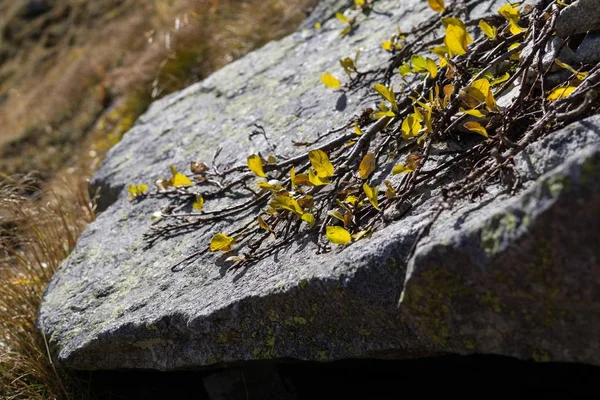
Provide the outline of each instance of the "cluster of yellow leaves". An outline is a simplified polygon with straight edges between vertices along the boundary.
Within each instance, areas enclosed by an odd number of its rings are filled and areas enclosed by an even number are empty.
[[[134,199],[147,193],[148,189],[148,186],[142,183],[140,183],[136,185],[132,184],[128,186],[129,199],[130,201]]]
[[[452,57],[456,55],[463,55],[467,53],[469,44],[473,42],[471,35],[467,32],[465,24],[460,19],[451,17],[441,18],[446,30],[444,41],[448,55]]]
[[[420,155],[416,153],[412,153],[407,156],[404,164],[401,163],[396,165],[392,170],[392,174],[394,175],[413,172],[418,166],[422,159]],[[386,196],[390,197],[390,195],[396,195],[392,187],[384,181],[385,182],[389,192],[386,192]]]
[[[403,41],[406,37],[403,33],[399,26],[397,28],[397,33],[393,35],[390,39],[381,43],[382,48],[387,51],[390,52],[395,50],[399,50],[404,46]]]
[[[311,166],[309,170],[308,176],[309,182],[315,186],[320,186],[329,184],[330,182],[328,178],[332,177],[334,174],[334,168],[328,157],[326,153],[320,150],[311,150],[308,155]]]
[[[391,107],[391,109],[384,103],[379,103],[379,110],[373,116],[377,119],[381,118],[385,116],[390,117],[394,117],[398,109],[396,98],[393,87],[388,88],[382,84],[375,84],[373,88],[376,91],[388,102]]]
[[[194,185],[192,181],[185,175],[179,172],[174,166],[170,166],[172,176],[168,179],[157,179],[154,183],[159,190],[165,190],[169,187],[173,187],[177,188],[184,187],[189,187]],[[148,190],[148,186],[142,183],[135,185],[128,185],[129,200],[133,200],[135,198],[145,194]],[[195,168],[201,169],[202,165]],[[194,169],[194,164],[192,164],[192,169]]]
[[[498,11],[498,14],[505,18],[509,24],[509,31],[514,35],[518,34],[526,30],[518,25],[518,23],[521,17],[520,12],[517,8],[507,4],[501,7]]]
[[[247,160],[247,164],[248,168],[258,176],[261,177],[266,177],[266,175],[263,168],[263,164],[261,159],[259,155],[254,154],[250,156],[249,156]]]
[[[492,90],[490,81],[486,78],[482,78],[471,83],[471,85],[464,88],[459,92],[462,104],[471,109],[477,108],[484,103],[488,111],[497,111],[499,110]]]
[[[336,13],[336,18],[344,24],[345,24],[345,26],[340,33],[341,36],[345,36],[352,32],[357,19],[353,18],[348,19],[343,13],[339,12]]]

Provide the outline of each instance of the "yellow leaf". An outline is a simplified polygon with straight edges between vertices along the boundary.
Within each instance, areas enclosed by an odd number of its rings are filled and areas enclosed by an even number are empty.
[[[313,214],[309,213],[304,213],[301,217],[302,220],[306,222],[307,222],[308,225],[312,227],[315,223],[315,219]]]
[[[468,50],[469,36],[463,23],[459,24],[455,23],[449,23],[446,28],[446,33],[444,41],[445,44],[448,49],[448,52],[451,57],[454,55],[464,55]],[[446,20],[456,20],[453,18],[449,18]]]
[[[461,108],[459,111],[472,116],[479,118],[483,118],[486,116],[479,110],[473,109],[465,110]]]
[[[326,73],[322,75],[321,80],[323,84],[327,87],[331,89],[336,89],[340,87],[341,85],[340,81],[335,77],[328,73]]]
[[[354,133],[355,131],[356,135],[360,135],[359,136],[363,134],[363,132],[357,122],[355,122],[354,125]]]
[[[358,198],[356,196],[350,195],[349,196],[348,195],[344,201],[345,202],[349,204],[354,205],[358,200]]]
[[[518,34],[525,31],[525,29],[519,26],[515,20],[509,20],[509,31],[514,35]]]
[[[269,162],[267,163],[273,164],[277,163],[277,159],[272,155],[269,155],[267,161]]]
[[[314,28],[317,29],[321,29],[322,25],[321,22],[317,22],[314,24]]]
[[[269,190],[273,192],[277,192],[283,189],[285,189],[284,188],[278,180],[271,180],[267,182],[261,182],[257,183],[257,186]]]
[[[413,169],[409,168],[402,164],[397,164],[392,170],[392,174],[395,175],[405,173],[413,172]]]
[[[418,167],[422,160],[422,156],[418,153],[413,152],[406,157],[405,162],[405,166],[410,169],[414,171]]]
[[[273,232],[272,228],[265,222],[263,218],[259,215],[257,218],[260,228],[267,231],[272,232]]]
[[[354,0],[354,1],[356,8],[357,8],[361,7],[365,5],[365,0]]]
[[[555,101],[567,97],[574,92],[577,88],[576,86],[567,86],[569,87],[564,87],[553,89],[549,95],[548,94],[547,100],[551,101]]]
[[[258,176],[261,177],[266,177],[266,174],[264,173],[262,160],[261,159],[258,155],[254,154],[250,156],[249,156],[247,160],[247,164],[248,168]]]
[[[381,84],[375,84],[373,88],[376,91],[383,97],[392,105],[392,109],[397,110],[397,105],[395,95],[393,89],[393,88],[388,89],[387,87]]]
[[[401,126],[403,133],[402,138],[408,138],[412,137],[417,136],[422,128],[422,123],[421,125],[422,118],[418,113],[414,113],[405,118]]]
[[[486,96],[478,89],[474,87],[470,86],[460,90],[460,95],[462,103],[469,108],[474,108],[478,106],[486,100]]]
[[[313,196],[309,195],[305,195],[297,199],[298,203],[302,209],[310,209],[314,208],[314,205]]]
[[[510,57],[511,60],[515,60],[518,61],[520,56],[520,52],[513,53]],[[517,42],[510,45],[508,48],[509,51],[514,49],[520,46],[521,44]]]
[[[479,123],[477,122],[468,122],[463,125],[466,129],[478,133],[487,138],[488,138],[487,130]]]
[[[368,229],[364,230],[352,235],[352,237],[355,241],[359,240],[364,237],[370,237],[371,235],[371,228],[369,227]]]
[[[496,27],[493,27],[489,25],[486,21],[482,20],[479,22],[479,26],[483,33],[489,38],[493,40],[495,39],[497,35],[497,31]]]
[[[477,89],[482,93],[484,98],[486,97],[490,89],[490,83],[487,78],[482,78],[473,82],[470,86]]]
[[[143,195],[144,194],[148,191],[148,186],[146,184],[140,183],[137,185],[137,189],[138,193]]]
[[[517,24],[520,19],[520,13],[518,9],[507,4],[501,7],[498,11],[499,15],[503,16],[509,23],[509,30],[513,35],[526,31]]]
[[[371,188],[367,183],[363,183],[363,190],[368,199],[375,209],[380,210],[379,206],[378,205],[378,191],[377,187]]]
[[[383,117],[394,117],[395,115],[396,114],[392,111],[381,111],[375,113],[374,116],[377,119],[379,119]]]
[[[340,36],[344,37],[345,36],[349,34],[349,33],[353,31],[353,27],[352,24],[349,24],[345,26],[340,33]]]
[[[448,84],[443,87],[444,96],[445,95],[446,97],[450,97],[454,90],[455,86],[454,84]]]
[[[330,242],[340,245],[344,245],[350,242],[352,238],[350,234],[347,230],[342,227],[336,226],[326,226],[326,236]]]
[[[439,57],[443,57],[447,55],[448,54],[448,50],[447,46],[443,45],[445,46],[436,46],[432,48],[429,49],[431,52],[439,56]]]
[[[426,58],[420,55],[412,55],[410,59],[411,63],[413,67],[412,68],[413,72],[424,72],[428,71],[427,66]]]
[[[432,79],[434,79],[436,78],[438,73],[438,69],[436,64],[432,59],[428,58],[426,59],[427,69],[427,70],[430,74]]]
[[[493,92],[490,90],[487,95],[486,98],[486,106],[489,111],[499,111],[499,107],[497,106],[496,101],[494,97]]]
[[[210,251],[214,252],[215,251],[222,251],[226,252],[231,250],[231,245],[235,242],[234,238],[222,233],[217,233],[219,234],[214,235],[210,243]]]
[[[305,174],[297,174],[295,173],[295,169],[293,166],[290,172],[290,176],[291,180],[292,188],[294,188],[298,186],[311,186],[313,185],[309,179],[309,175]]]
[[[340,211],[336,209],[337,210],[332,210],[327,213],[330,216],[337,219],[342,222],[344,222],[344,216]]]
[[[186,176],[178,172],[172,176],[171,181],[171,185],[175,187],[178,187],[193,186],[193,184],[191,180]]]
[[[393,42],[391,41],[385,41],[381,43],[382,48],[387,51],[392,51],[393,47]]]
[[[330,177],[334,175],[334,168],[329,159],[326,153],[320,150],[311,150],[308,155],[310,162],[312,166],[316,171],[316,175],[320,178],[325,178]]]
[[[502,16],[507,19],[511,19],[520,18],[520,13],[518,9],[509,4],[505,4],[498,9],[498,14]]]
[[[290,171],[290,179],[292,187],[293,189],[296,185],[296,180],[295,167],[292,167]]]
[[[147,191],[148,190],[148,186],[142,183],[136,185],[134,184],[129,185],[128,188],[129,197],[128,197],[130,201],[136,198],[136,197],[144,195]]]
[[[555,59],[555,63],[560,67],[569,71],[574,74],[577,78],[577,79],[582,81],[583,80],[587,77],[588,73],[589,72],[579,72],[569,65],[560,61],[559,59]]]
[[[315,186],[321,186],[329,184],[331,182],[326,178],[321,178],[314,172],[313,168],[310,168],[309,171],[308,178],[310,183]]]
[[[348,24],[350,24],[350,22],[341,12],[337,12],[336,14],[336,18],[343,23]]]
[[[375,170],[376,164],[376,156],[372,153],[367,153],[363,158],[359,166],[359,175],[361,179],[368,179],[369,175]]]
[[[399,68],[399,72],[401,76],[405,76],[411,73],[411,68],[409,64],[405,62],[403,62],[403,63]]]
[[[510,79],[510,74],[507,72],[500,77],[493,80],[492,81],[489,85],[494,86],[504,82]]]
[[[429,7],[434,11],[440,13],[444,12],[445,10],[444,0],[428,0]]]
[[[269,204],[273,209],[278,210],[286,210],[294,213],[299,216],[302,216],[303,212],[302,208],[300,206],[296,200],[288,196],[282,195],[277,195],[271,200]]]
[[[197,194],[196,199],[192,206],[193,208],[194,209],[199,211],[202,210],[202,209],[204,205],[204,200],[202,196]]]
[[[389,180],[384,180],[384,183],[386,187],[386,193],[385,191],[386,198],[391,199],[395,197],[397,193],[393,186]]]
[[[355,64],[353,60],[351,58],[347,57],[345,58],[340,60],[340,64],[344,70],[346,74],[350,76],[352,72],[356,70]]]

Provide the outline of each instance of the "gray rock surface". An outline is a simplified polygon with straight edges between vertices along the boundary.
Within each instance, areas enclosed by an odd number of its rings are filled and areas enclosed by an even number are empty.
[[[576,0],[563,10],[556,23],[556,30],[559,37],[565,38],[572,35],[592,31],[598,30],[600,26],[600,3],[596,0]]]
[[[600,265],[597,245],[600,196],[600,116],[596,116],[570,126],[533,145],[517,162],[526,189],[512,196],[492,187],[481,202],[459,204],[441,216],[407,265],[406,259],[417,235],[430,219],[435,196],[419,201],[407,217],[375,232],[372,238],[317,256],[313,242],[301,237],[292,247],[243,271],[228,272],[221,255],[207,254],[174,274],[171,265],[204,246],[214,234],[241,222],[232,220],[164,241],[145,251],[142,236],[151,227],[150,215],[165,205],[165,200],[153,199],[129,203],[125,187],[130,183],[147,182],[168,174],[171,163],[185,171],[190,160],[210,162],[218,145],[223,149],[219,159],[238,164],[267,145],[260,139],[248,140],[252,123],[261,123],[281,153],[295,154],[290,139],[301,141],[344,123],[374,99],[361,92],[347,96],[346,110],[335,109],[339,94],[323,88],[319,78],[325,70],[343,76],[338,60],[363,48],[359,68],[367,69],[386,56],[380,46],[400,25],[405,32],[431,12],[423,0],[397,2],[381,0],[352,36],[339,38],[340,24],[333,15],[349,2],[325,0],[300,32],[254,52],[188,89],[156,102],[108,156],[92,182],[102,190],[103,212],[81,237],[75,250],[59,269],[45,293],[38,320],[60,362],[78,369],[151,368],[166,370],[226,364],[239,361],[283,358],[324,361],[358,357],[403,358],[449,353],[494,353],[529,359],[600,363],[599,312]],[[495,11],[503,1],[472,1],[472,16]],[[324,22],[321,30],[311,29],[315,21]]]
[[[594,64],[600,62],[600,31],[599,32],[595,33],[588,33],[582,42],[577,48],[576,57],[577,62],[590,64]],[[598,26],[600,30],[600,22]]]

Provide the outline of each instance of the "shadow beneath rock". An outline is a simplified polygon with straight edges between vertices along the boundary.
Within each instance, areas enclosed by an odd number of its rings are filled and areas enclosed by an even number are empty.
[[[537,397],[543,394],[561,395],[570,397],[594,394],[600,375],[600,367],[579,364],[561,363],[538,363],[499,356],[444,356],[411,360],[351,360],[327,363],[285,361],[271,362],[253,362],[216,370],[167,372],[149,371],[108,371],[80,372],[81,377],[89,381],[91,398],[116,400],[191,399],[229,400],[266,399],[398,399],[410,393],[418,393],[420,398],[424,395],[479,395],[485,393],[502,393],[517,397],[528,395]]]

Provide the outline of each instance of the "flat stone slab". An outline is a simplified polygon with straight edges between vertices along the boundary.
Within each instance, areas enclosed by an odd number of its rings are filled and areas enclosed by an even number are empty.
[[[431,219],[435,196],[418,201],[406,217],[375,232],[372,238],[318,256],[315,245],[307,238],[243,271],[228,271],[222,255],[206,254],[176,273],[170,266],[205,246],[216,232],[229,230],[241,222],[233,219],[157,243],[147,250],[143,238],[152,223],[150,216],[165,206],[165,199],[148,198],[140,202],[128,202],[127,184],[150,181],[169,174],[169,164],[186,171],[191,160],[210,162],[218,146],[222,149],[219,159],[238,164],[267,145],[261,138],[248,139],[254,123],[262,124],[281,153],[295,154],[305,150],[292,147],[291,140],[304,141],[343,123],[376,100],[362,91],[340,99],[340,94],[326,89],[319,80],[324,71],[343,76],[338,60],[362,49],[359,67],[366,69],[388,58],[379,44],[395,32],[398,24],[405,32],[432,13],[424,0],[378,1],[373,12],[350,37],[340,38],[341,23],[335,19],[335,11],[348,7],[348,1],[324,1],[299,32],[252,53],[189,88],[154,103],[121,142],[111,150],[91,184],[101,190],[101,213],[82,235],[75,250],[57,271],[45,294],[37,321],[61,363],[79,369],[151,368],[165,370],[203,367],[252,360],[292,359],[326,361],[358,357],[403,358],[450,353],[462,354],[493,353],[528,359],[600,363],[599,313],[600,253],[597,245],[600,197],[600,117],[595,116],[554,133],[529,148],[516,162],[526,189],[512,196],[495,187],[479,202],[459,204],[443,213],[407,263],[415,238]],[[496,11],[503,1],[469,1],[472,18]],[[320,31],[312,27],[315,21],[323,22]]]

